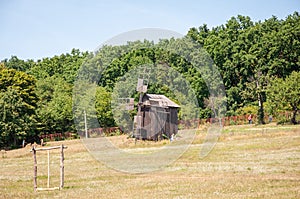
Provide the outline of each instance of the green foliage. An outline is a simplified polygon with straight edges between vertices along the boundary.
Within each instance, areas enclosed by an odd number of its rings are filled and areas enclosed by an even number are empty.
[[[52,76],[47,78],[38,80],[37,85],[37,93],[40,98],[38,105],[37,114],[41,122],[42,129],[42,133],[48,133],[65,132],[69,131],[71,132],[75,130],[73,123],[72,102],[72,86],[63,79],[59,77]]]
[[[243,115],[254,114],[258,112],[258,107],[253,105],[249,105],[247,106],[242,107],[238,109],[237,108],[236,114],[239,115]]]
[[[276,78],[272,80],[270,85],[267,90],[268,96],[268,102],[269,102],[272,113],[277,114],[281,112],[286,110],[294,112],[293,113],[290,122],[294,124],[295,124],[299,123],[296,121],[297,113],[300,108],[300,80],[299,82],[300,76],[300,72],[292,72],[290,76],[289,76],[284,79],[280,78]]]
[[[300,17],[298,11],[289,16],[284,20],[278,20],[275,16],[262,22],[253,23],[249,17],[240,16],[233,17],[224,25],[219,26],[209,30],[206,25],[198,27],[200,29],[192,28],[187,34],[198,41],[209,53],[218,67],[223,78],[228,98],[228,107],[229,115],[232,114],[239,108],[256,101],[259,106],[258,112],[260,116],[261,123],[263,123],[264,103],[267,97],[265,93],[269,78],[274,76],[279,77],[286,77],[294,71],[299,71],[300,61],[299,55],[300,51],[300,40],[299,36],[300,28]]]
[[[101,127],[110,127],[115,126],[115,122],[113,116],[111,105],[111,93],[107,92],[105,88],[101,87],[97,87],[96,90],[96,100],[95,105],[97,117]]]
[[[14,69],[18,71],[22,71],[25,72],[29,70],[29,69],[35,65],[35,62],[33,60],[29,60],[25,61],[20,59],[16,56],[11,56],[11,58],[10,59],[6,59],[1,62],[5,65],[6,68],[10,69]]]
[[[86,52],[81,52],[77,49],[72,49],[71,53],[63,54],[59,56],[55,56],[51,58],[44,58],[41,60],[39,60],[33,65],[27,71],[38,79],[43,79],[49,77],[55,76],[63,78],[67,83],[73,83],[77,75],[77,71],[81,66],[84,60],[88,55],[88,53]]]
[[[31,140],[35,137],[36,133],[36,127],[37,123],[36,119],[35,110],[37,106],[38,99],[35,90],[35,79],[31,76],[23,72],[12,69],[8,69],[2,68],[0,71],[0,128],[1,135],[0,138],[0,147],[16,146],[21,144],[22,139]]]

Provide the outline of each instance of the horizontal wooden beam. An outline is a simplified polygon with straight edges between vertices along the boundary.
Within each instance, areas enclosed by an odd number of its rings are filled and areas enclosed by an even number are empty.
[[[36,191],[49,191],[56,190],[60,190],[60,187],[54,187],[52,188],[36,188]]]
[[[54,146],[52,147],[38,148],[34,148],[35,151],[43,151],[48,150],[59,149],[62,147],[60,146]],[[64,149],[69,148],[67,146],[63,146]],[[33,149],[31,149],[30,151],[31,153]]]

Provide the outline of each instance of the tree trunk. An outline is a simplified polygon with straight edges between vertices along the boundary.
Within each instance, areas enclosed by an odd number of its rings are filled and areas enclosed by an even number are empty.
[[[263,102],[261,101],[259,101],[260,103],[258,111],[258,124],[265,124],[264,117],[264,113]]]
[[[14,147],[18,146],[17,145],[17,142],[16,135],[14,135],[13,139]]]
[[[258,92],[257,91],[258,103],[259,107],[258,112],[258,124],[265,124],[264,119],[264,114],[263,101],[262,94],[259,90],[259,84],[257,80],[256,79],[256,83]]]
[[[293,115],[291,119],[291,123],[293,124],[297,124],[296,118],[297,112],[298,111],[297,107],[293,107]]]

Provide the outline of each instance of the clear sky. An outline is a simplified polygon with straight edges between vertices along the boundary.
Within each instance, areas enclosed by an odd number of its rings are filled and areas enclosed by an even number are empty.
[[[0,60],[15,55],[22,59],[40,59],[44,57],[50,57],[64,53],[70,52],[72,48],[78,48],[83,51],[93,51],[101,44],[107,40],[121,33],[142,28],[160,28],[172,30],[182,34],[186,34],[190,27],[198,27],[205,23],[212,27],[223,24],[231,17],[239,14],[250,16],[253,21],[264,20],[274,15],[283,20],[288,15],[300,10],[300,0],[294,0],[185,0],[0,0]]]

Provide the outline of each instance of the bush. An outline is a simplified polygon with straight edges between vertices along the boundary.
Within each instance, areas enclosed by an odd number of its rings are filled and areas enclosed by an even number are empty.
[[[256,114],[258,111],[258,107],[253,105],[250,105],[242,107],[238,109],[237,109],[236,113],[238,114],[236,115],[241,115]]]
[[[237,122],[233,121],[235,120],[230,120],[230,125],[237,125]]]

